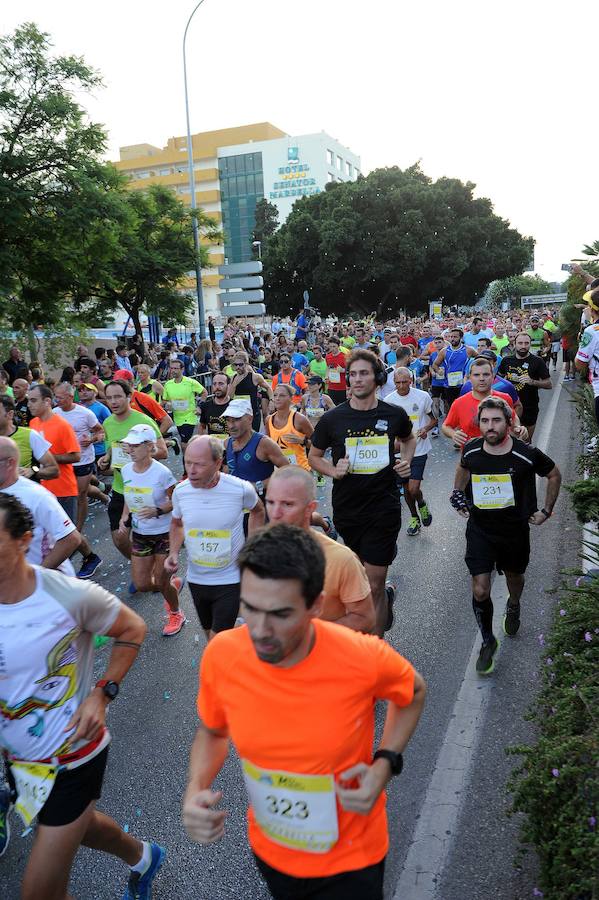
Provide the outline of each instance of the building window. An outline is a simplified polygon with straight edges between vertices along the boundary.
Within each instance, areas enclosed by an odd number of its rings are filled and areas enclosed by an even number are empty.
[[[335,177],[333,173],[329,172],[327,172],[327,180],[330,184],[331,183],[335,181]]]
[[[334,165],[334,156],[333,151],[327,149],[326,154],[327,161],[327,165],[332,166]]]
[[[354,174],[355,172],[355,177],[356,179],[359,178],[360,174],[361,174],[359,170],[356,168],[355,167]]]
[[[347,176],[351,178],[352,176],[352,164],[348,161],[346,161],[346,172]]]
[[[160,176],[167,176],[171,174],[171,169],[169,168],[164,168],[159,171]]]
[[[256,203],[263,198],[263,184],[262,155],[259,151],[235,156],[223,157],[218,160],[219,182],[225,239],[225,255],[229,263],[250,261],[252,257],[251,237],[254,229]]]
[[[337,156],[336,160],[336,164],[337,170],[342,171],[343,159],[339,156]]]

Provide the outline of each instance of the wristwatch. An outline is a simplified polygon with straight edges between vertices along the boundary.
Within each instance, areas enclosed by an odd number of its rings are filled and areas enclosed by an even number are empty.
[[[101,688],[104,694],[107,698],[110,701],[114,700],[117,696],[119,692],[119,683],[105,679],[101,679],[96,682],[95,687]]]
[[[156,506],[155,509],[155,516],[156,518],[159,517],[164,514],[164,512],[161,507]]]
[[[389,762],[391,769],[391,773],[393,776],[401,774],[403,767],[403,755],[390,750],[380,749],[374,753],[373,762],[380,758],[384,758]]]

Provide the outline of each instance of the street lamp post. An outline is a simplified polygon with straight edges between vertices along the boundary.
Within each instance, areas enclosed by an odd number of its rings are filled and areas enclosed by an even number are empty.
[[[192,140],[190,126],[186,55],[186,39],[189,26],[196,11],[205,0],[199,0],[188,19],[183,36],[183,63],[187,137],[188,168],[191,206],[195,261],[196,289],[198,312],[198,320],[200,339],[206,339],[206,329],[202,282],[201,277],[201,262],[199,232],[197,218],[195,214],[197,209],[195,193]]]
[[[257,248],[258,258],[260,261],[262,258],[261,249],[262,243],[261,241],[257,240],[252,242],[252,246],[256,248]]]

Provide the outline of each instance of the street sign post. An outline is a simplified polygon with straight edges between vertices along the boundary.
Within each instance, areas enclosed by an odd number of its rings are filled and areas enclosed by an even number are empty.
[[[225,314],[243,316],[264,315],[265,311],[263,285],[263,277],[259,274],[263,269],[262,262],[258,260],[239,263],[226,264],[218,267],[219,274],[223,276],[219,286],[225,290],[217,295]]]

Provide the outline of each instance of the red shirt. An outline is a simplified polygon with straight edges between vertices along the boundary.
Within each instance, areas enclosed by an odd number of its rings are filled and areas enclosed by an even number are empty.
[[[481,401],[477,399],[473,396],[473,392],[469,392],[462,396],[458,397],[452,404],[444,423],[454,429],[459,429],[466,434],[468,440],[481,436],[477,419],[478,407]],[[492,390],[490,394],[494,397],[498,397],[506,401],[512,410],[512,425],[514,421],[514,407],[513,402],[510,396],[499,391]]]
[[[330,353],[326,354],[325,360],[329,369],[333,369],[338,366],[342,367],[343,371],[337,373],[339,376],[339,381],[331,381],[330,372],[327,373],[327,384],[328,390],[338,390],[336,391],[346,390],[346,368],[347,356],[340,351],[338,354],[334,355]]]
[[[418,346],[416,339],[411,335],[407,335],[405,336],[400,336],[400,343],[404,346],[412,346],[417,348]]]

